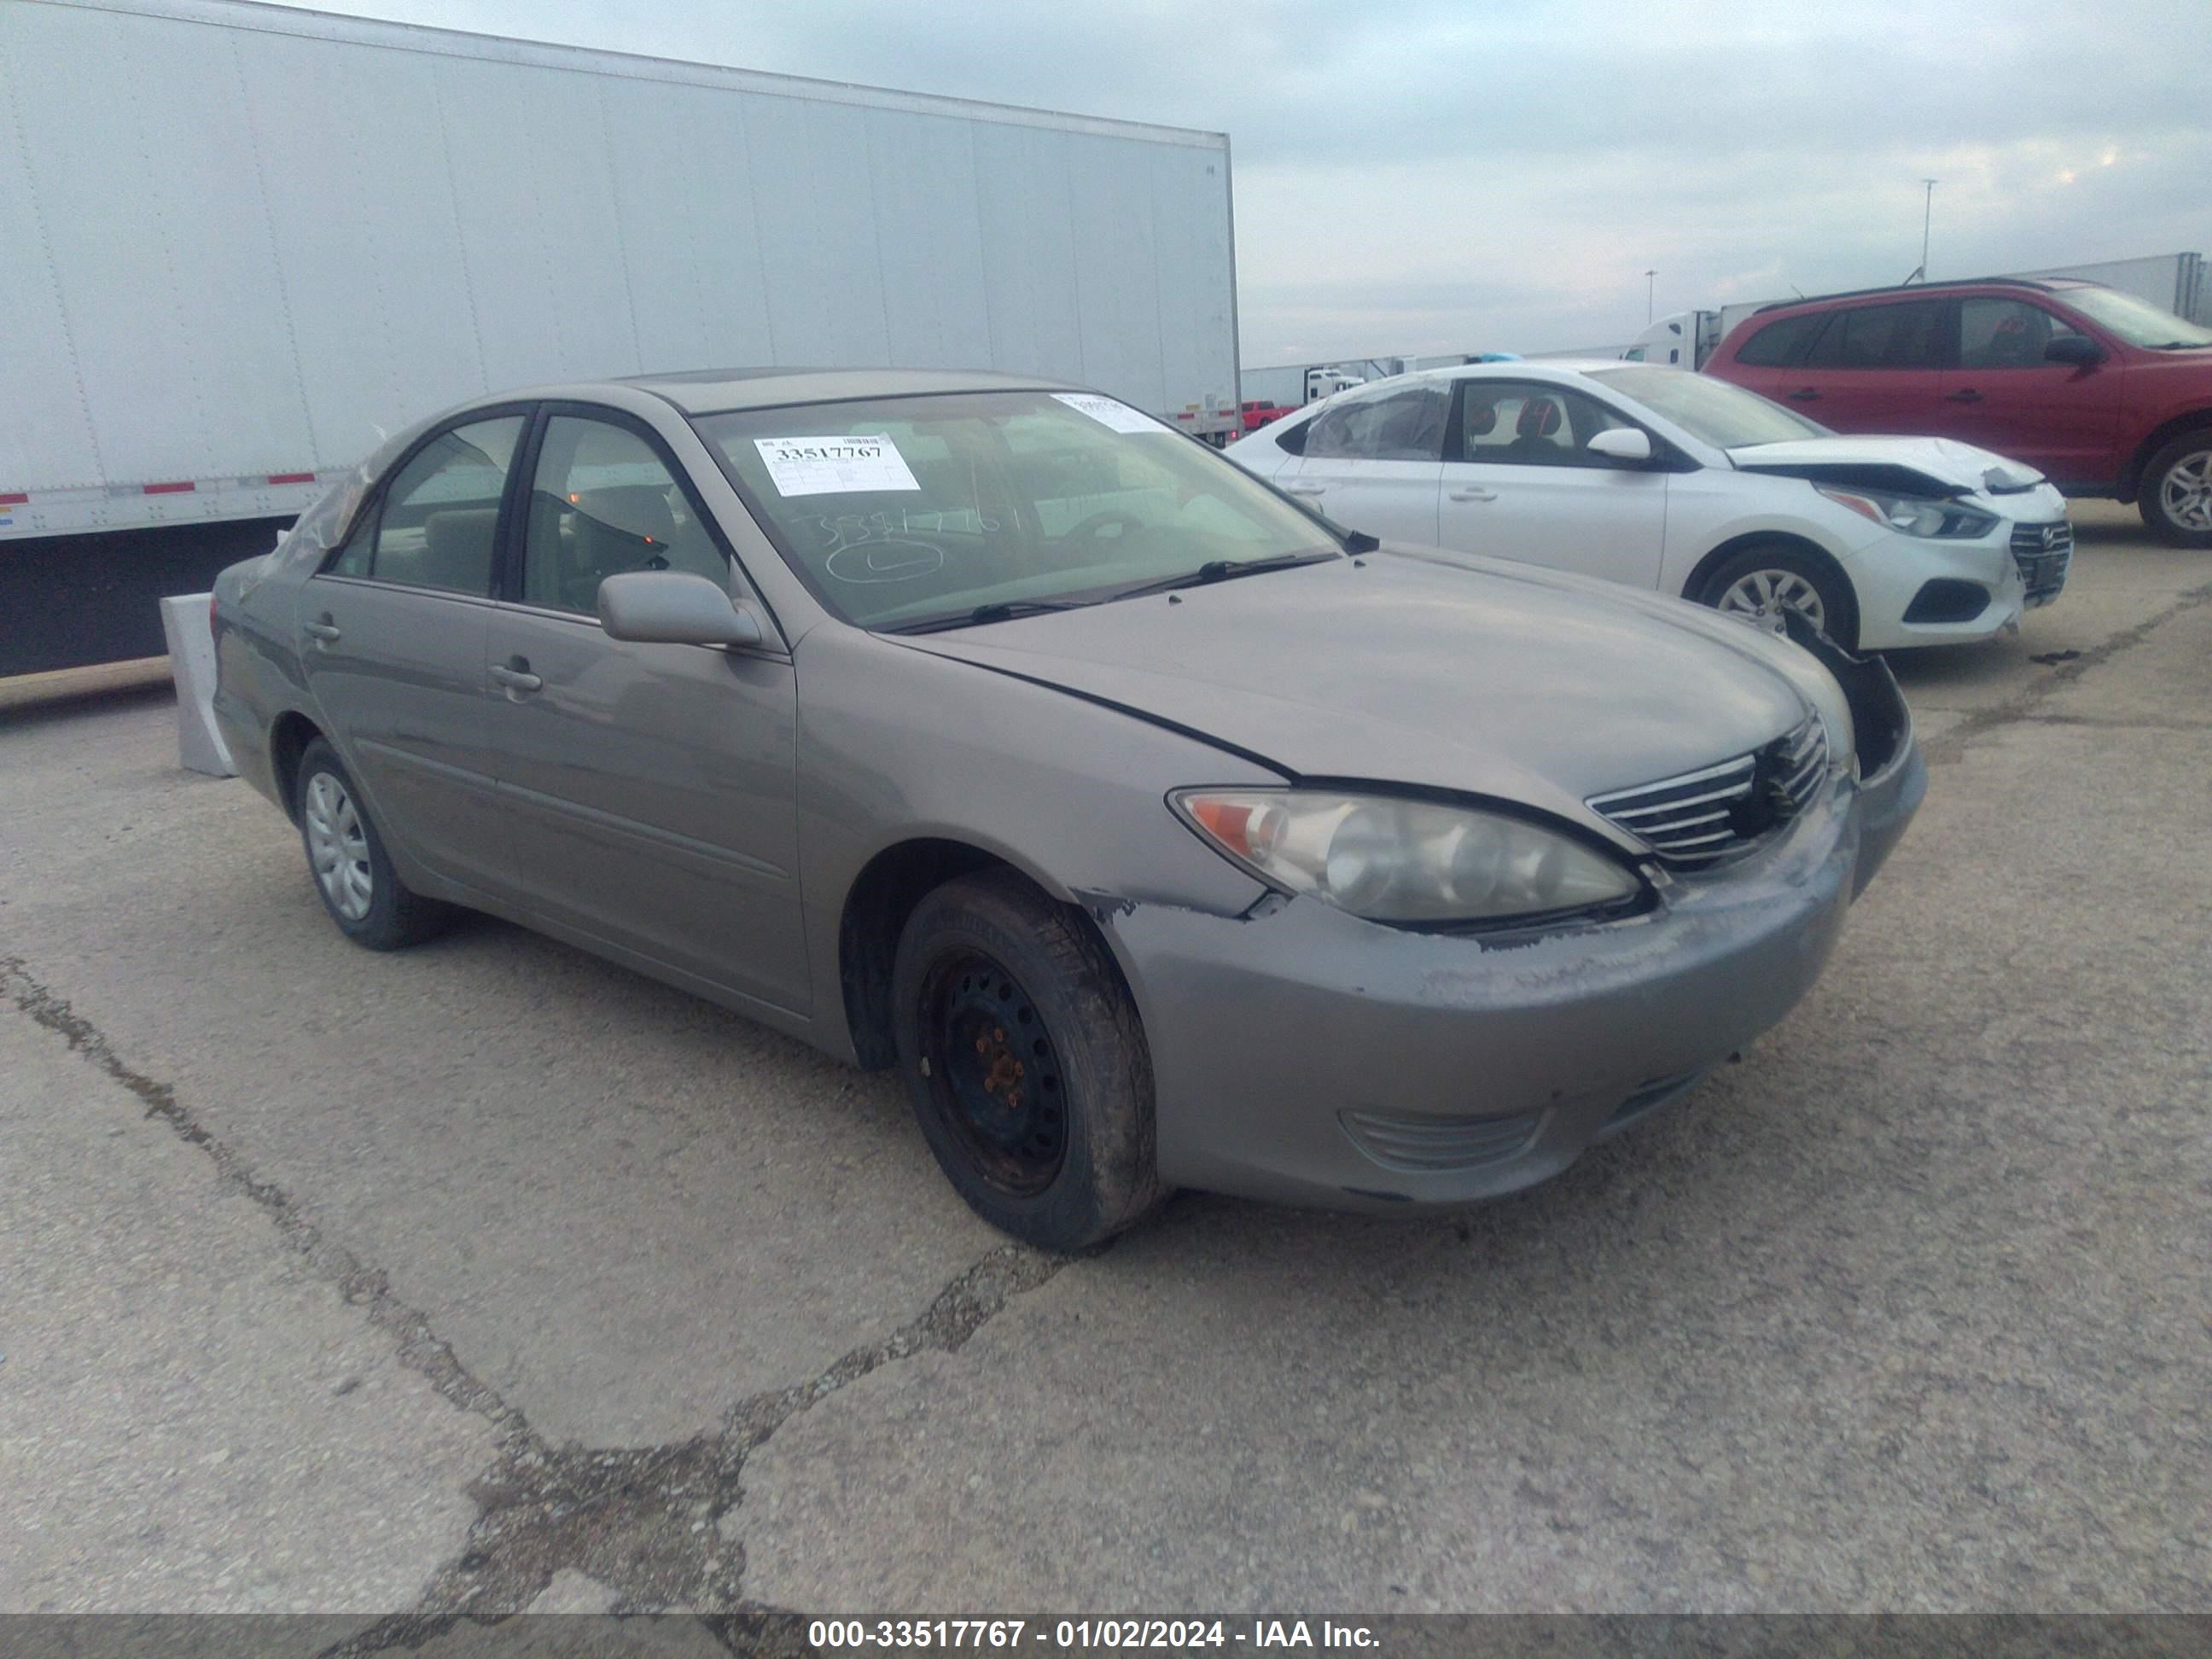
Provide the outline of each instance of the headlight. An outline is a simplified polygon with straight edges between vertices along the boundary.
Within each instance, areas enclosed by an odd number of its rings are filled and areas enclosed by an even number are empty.
[[[1818,483],[1814,487],[1824,496],[1890,530],[1922,538],[1977,539],[1990,532],[2001,521],[1994,515],[1958,502]]]
[[[1365,919],[1392,924],[1429,925],[1538,915],[1611,906],[1636,897],[1640,882],[1630,869],[1558,832],[1501,814],[1390,796],[1285,790],[1184,790],[1170,797],[1171,805],[1210,843],[1277,888],[1319,898]]]

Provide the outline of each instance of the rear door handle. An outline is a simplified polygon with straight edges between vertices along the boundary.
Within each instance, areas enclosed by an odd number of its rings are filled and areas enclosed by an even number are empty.
[[[1297,496],[1306,497],[1318,497],[1325,493],[1328,486],[1321,484],[1305,484],[1291,483],[1285,486],[1285,493]]]
[[[1490,501],[1497,499],[1497,491],[1479,487],[1470,486],[1462,489],[1454,489],[1448,492],[1449,499],[1456,501]]]
[[[342,637],[342,630],[326,618],[306,624],[302,629],[309,637],[322,644],[334,643]]]
[[[534,692],[543,688],[542,678],[530,672],[526,659],[517,656],[507,665],[493,665],[489,671],[490,679],[508,690],[511,696],[522,693]]]
[[[1947,401],[1966,404],[1978,403],[1983,400],[1983,395],[1972,388],[1966,388],[1947,394]]]
[[[1811,401],[1820,399],[1820,394],[1816,389],[1810,387],[1802,387],[1787,394],[1789,399],[1794,401]]]

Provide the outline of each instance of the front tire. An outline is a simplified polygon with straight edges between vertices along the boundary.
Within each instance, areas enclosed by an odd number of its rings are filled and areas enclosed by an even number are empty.
[[[956,879],[925,896],[905,926],[894,961],[893,993],[897,1051],[919,1124],[946,1177],[975,1212],[998,1229],[1041,1249],[1066,1252],[1092,1246],[1138,1221],[1165,1198],[1156,1169],[1152,1073],[1139,1018],[1111,957],[1073,914],[1010,872]]]
[[[2212,427],[2185,433],[2161,448],[2148,465],[2137,492],[2137,507],[2147,527],[2171,544],[2191,548],[2212,548]]]
[[[368,949],[384,951],[415,945],[444,929],[452,921],[451,908],[412,891],[399,879],[356,787],[336,751],[326,740],[316,738],[302,752],[295,787],[296,813],[313,880],[331,921],[349,939]]]
[[[1763,542],[1747,546],[1718,566],[1692,596],[1697,601],[1779,635],[1786,632],[1780,612],[1785,608],[1798,610],[1846,652],[1856,649],[1858,622],[1855,597],[1845,577],[1824,558],[1786,542]]]

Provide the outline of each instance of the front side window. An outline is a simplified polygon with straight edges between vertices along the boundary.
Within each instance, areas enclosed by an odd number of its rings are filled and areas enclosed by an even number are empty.
[[[1127,407],[1102,397],[1039,392],[969,392],[734,411],[697,417],[696,427],[788,564],[836,616],[865,628],[941,621],[986,606],[1097,602],[1127,588],[1198,574],[1202,567],[1289,556],[1340,556],[1338,538],[1320,520],[1283,501],[1233,463]]]
[[[2008,298],[1968,297],[1960,302],[1960,366],[1965,369],[1981,370],[2038,367],[2045,363],[2045,348],[2052,339],[2080,333],[2063,319],[2039,307]]]
[[[1809,366],[1841,368],[1925,369],[1941,367],[1943,353],[1946,302],[1939,299],[1851,307],[1834,313],[1805,360]]]
[[[587,614],[596,613],[599,585],[606,576],[629,571],[672,569],[704,575],[726,587],[729,563],[654,447],[639,433],[613,422],[563,415],[549,419],[532,484],[523,562],[522,598],[525,603]]]
[[[365,575],[374,580],[474,595],[489,594],[500,507],[513,457],[525,426],[525,416],[512,415],[453,427],[432,437],[392,477],[375,511],[333,568],[335,574]]]
[[[1600,432],[1632,424],[1595,399],[1565,386],[1516,381],[1480,380],[1465,382],[1459,453],[1450,458],[1460,461],[1530,465],[1618,467],[1619,461],[1589,453],[1585,447]]]
[[[1336,399],[1312,422],[1304,453],[1309,459],[1435,462],[1441,459],[1449,398],[1449,387],[1440,381]]]

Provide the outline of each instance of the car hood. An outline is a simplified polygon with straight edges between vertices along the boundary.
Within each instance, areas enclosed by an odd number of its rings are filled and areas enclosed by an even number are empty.
[[[1760,746],[1805,719],[1808,703],[1776,668],[1664,613],[1678,604],[1565,575],[1457,555],[1443,565],[1424,549],[1270,572],[1178,592],[901,640],[899,643],[1103,702],[1243,752],[1291,776],[1401,783],[1511,799],[1590,823],[1583,798],[1698,769]]]
[[[2002,495],[2024,491],[2042,482],[2043,474],[1987,449],[1944,438],[1838,434],[1826,437],[1738,447],[1727,452],[1739,470],[1777,473],[1875,488],[1915,489],[1907,474],[1926,481],[1916,487],[1940,495],[1962,491]]]

